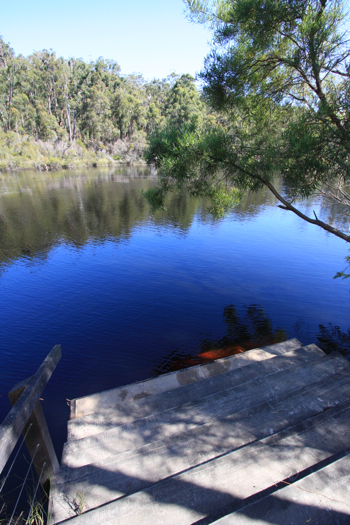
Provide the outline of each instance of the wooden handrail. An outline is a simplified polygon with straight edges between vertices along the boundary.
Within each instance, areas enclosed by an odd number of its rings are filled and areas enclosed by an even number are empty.
[[[48,466],[47,478],[58,469],[58,463],[55,454],[52,457],[52,452],[53,448],[39,400],[40,396],[49,380],[61,357],[61,345],[56,345],[51,351],[37,371],[32,377],[19,384],[10,392],[9,397],[14,405],[0,427],[0,473],[1,473],[9,458],[19,438],[32,416],[34,427],[30,429],[31,438],[41,445],[44,450],[46,448],[49,452],[47,459],[52,464]],[[39,442],[44,439],[44,443]],[[53,471],[50,475],[48,471]],[[27,443],[30,452],[30,447]]]

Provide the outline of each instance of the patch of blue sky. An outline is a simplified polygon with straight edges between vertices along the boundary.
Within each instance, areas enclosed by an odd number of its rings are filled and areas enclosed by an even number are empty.
[[[190,23],[184,13],[185,6],[182,0],[151,0],[147,2],[139,0],[130,0],[126,2],[107,0],[94,1],[90,0],[62,0],[58,3],[41,0],[16,0],[16,2],[2,2],[0,32],[6,42],[10,42],[16,53],[26,55],[44,49],[52,49],[60,56],[95,60],[100,56],[118,61],[122,74],[142,73],[146,79],[163,78],[173,72],[195,74],[200,71],[204,59],[210,48],[211,32],[202,26]]]

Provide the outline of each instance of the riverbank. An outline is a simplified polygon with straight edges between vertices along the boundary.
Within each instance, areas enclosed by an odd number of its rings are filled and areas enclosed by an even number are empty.
[[[136,137],[135,141],[120,140],[108,145],[96,142],[87,146],[80,140],[71,143],[59,140],[54,142],[37,140],[28,135],[21,135],[14,132],[0,133],[0,172],[13,172],[25,170],[50,171],[67,170],[81,168],[131,165],[145,165],[143,158],[143,152],[145,145],[144,137]]]

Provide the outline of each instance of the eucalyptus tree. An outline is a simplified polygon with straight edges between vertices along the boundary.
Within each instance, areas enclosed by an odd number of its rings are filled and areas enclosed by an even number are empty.
[[[195,80],[190,74],[184,74],[177,79],[169,91],[165,103],[165,115],[172,125],[177,127],[184,123],[188,123],[190,122],[197,126],[201,123],[205,110],[203,101],[201,100],[197,89],[195,85]]]
[[[5,43],[0,34],[0,117],[2,121],[3,129],[7,131],[11,131],[12,116],[17,126],[18,116],[18,110],[13,107],[13,100],[17,93],[19,93],[21,84],[20,79],[24,68],[25,70],[25,63],[22,56],[16,57],[13,49],[9,45]]]
[[[339,0],[218,0],[214,2],[198,0],[185,0],[190,20],[211,25],[213,32],[213,47],[198,78],[203,82],[203,95],[210,106],[228,116],[228,125],[201,127],[193,123],[175,127],[170,124],[152,137],[147,159],[159,168],[161,185],[158,195],[183,186],[195,194],[211,195],[219,210],[224,211],[234,203],[240,190],[256,190],[265,184],[278,200],[281,207],[349,242],[350,235],[338,227],[302,213],[295,204],[296,198],[306,198],[328,187],[336,197],[343,196],[346,205],[346,184],[350,183],[349,80],[350,76],[349,59],[350,49],[343,29],[344,13]],[[281,195],[273,184],[275,174],[283,174],[288,181],[289,195]]]
[[[132,74],[122,78],[114,93],[112,101],[112,111],[114,119],[119,130],[120,138],[130,140],[135,132],[141,130],[145,130],[147,125],[147,109],[148,103],[146,87],[146,82],[141,75]]]
[[[84,141],[101,142],[111,141],[117,139],[117,131],[113,123],[111,105],[111,95],[110,86],[115,83],[119,75],[119,68],[115,62],[106,61],[101,57],[90,64],[89,73],[82,85],[79,100],[79,127],[80,133]]]
[[[78,120],[80,120],[83,108],[83,95],[85,86],[91,73],[90,65],[86,63],[81,59],[70,58],[67,62],[70,72],[69,77],[68,94],[72,131],[71,141],[75,142],[76,137],[78,130]]]
[[[206,115],[206,108],[197,91],[193,78],[188,75],[181,76],[173,74],[164,79],[148,82],[139,74],[121,75],[118,63],[101,57],[88,63],[80,59],[71,58],[67,60],[59,56],[52,50],[36,51],[28,57],[16,56],[12,48],[0,38],[0,127],[5,133],[16,132],[16,140],[20,146],[21,137],[31,136],[38,140],[57,143],[57,148],[47,144],[46,150],[51,152],[56,149],[62,154],[79,138],[79,145],[110,153],[119,158],[128,152],[130,158],[137,158],[141,155],[149,134],[164,127],[168,120],[179,126],[181,122],[201,123]],[[6,137],[0,137],[6,141]]]

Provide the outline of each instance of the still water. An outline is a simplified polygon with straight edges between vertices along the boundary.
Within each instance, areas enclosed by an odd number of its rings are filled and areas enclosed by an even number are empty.
[[[214,220],[207,212],[208,203],[181,195],[173,195],[169,198],[166,211],[153,214],[141,193],[156,183],[156,175],[148,169],[131,168],[127,170],[93,170],[82,172],[0,174],[0,421],[4,418],[10,407],[7,394],[14,384],[34,373],[54,344],[62,344],[62,358],[43,394],[43,409],[59,456],[66,437],[66,424],[69,413],[67,400],[150,377],[186,365],[199,353],[231,345],[262,344],[297,336],[304,344],[317,343],[329,350],[334,340],[342,337],[346,347],[350,331],[350,280],[332,279],[336,272],[344,269],[348,248],[345,242],[277,207],[274,197],[266,190],[245,197],[240,205],[223,220]],[[298,205],[311,216],[314,209],[320,218],[339,220],[341,210],[316,200]]]

